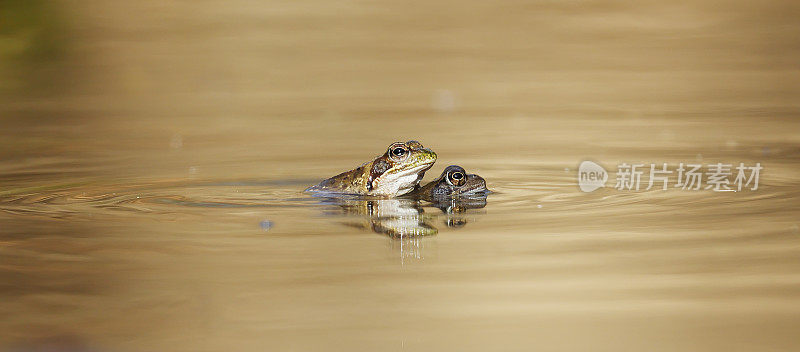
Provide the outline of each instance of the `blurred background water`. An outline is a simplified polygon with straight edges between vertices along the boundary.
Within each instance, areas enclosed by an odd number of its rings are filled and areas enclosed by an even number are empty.
[[[800,164],[800,41],[799,4],[791,1],[568,1],[439,1],[417,2],[383,1],[85,1],[0,0],[0,317],[0,351],[412,350],[797,350],[796,327],[800,321],[800,246],[798,192]],[[425,183],[454,163],[486,178],[493,193],[484,204],[457,211],[399,201],[336,203],[302,194],[304,187],[380,155],[391,142],[417,139],[440,154]],[[588,158],[613,171],[618,163],[761,163],[764,169],[756,192],[578,190],[575,167]],[[431,237],[396,239],[397,227],[433,231]]]

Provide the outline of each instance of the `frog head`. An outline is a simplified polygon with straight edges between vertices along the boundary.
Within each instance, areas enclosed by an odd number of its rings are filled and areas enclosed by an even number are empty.
[[[431,168],[437,158],[436,153],[429,149],[423,147],[421,143],[412,140],[407,142],[397,142],[390,145],[385,153],[377,158],[369,164],[364,166],[369,166],[368,176],[366,185],[368,195],[387,196],[403,195],[410,192],[417,186],[427,170]]]
[[[483,178],[474,174],[467,174],[463,167],[456,165],[449,165],[438,178],[421,188],[415,193],[427,198],[437,199],[485,194],[489,191]]]

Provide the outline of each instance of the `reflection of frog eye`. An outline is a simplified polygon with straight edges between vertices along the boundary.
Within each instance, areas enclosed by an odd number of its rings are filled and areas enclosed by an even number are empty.
[[[466,225],[467,224],[467,220],[463,219],[447,219],[446,221],[445,219],[445,223],[448,227],[455,228],[460,228]]]

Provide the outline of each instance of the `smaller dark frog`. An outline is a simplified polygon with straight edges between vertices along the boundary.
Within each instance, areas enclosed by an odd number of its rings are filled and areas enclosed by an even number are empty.
[[[490,192],[487,188],[485,180],[480,176],[473,174],[467,174],[464,168],[457,165],[451,165],[446,168],[438,178],[411,193],[411,195],[427,201],[436,202],[452,198],[460,198],[483,197]]]

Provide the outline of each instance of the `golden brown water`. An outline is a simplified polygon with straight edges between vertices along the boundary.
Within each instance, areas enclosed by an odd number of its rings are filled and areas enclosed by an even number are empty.
[[[800,187],[800,67],[798,5],[793,2],[502,2],[235,2],[94,1],[28,2],[13,9],[21,22],[2,32],[0,107],[0,350],[198,351],[335,350],[545,350],[664,351],[688,350],[797,351],[800,316]],[[456,213],[400,201],[336,202],[302,194],[304,187],[379,155],[392,141],[417,139],[440,155],[425,181],[432,180],[446,165],[459,164],[485,178],[493,192],[484,204]],[[620,191],[610,187],[586,194],[578,190],[576,168],[582,160],[596,160],[613,173],[619,163],[760,163],[764,167],[757,191]],[[394,229],[436,230],[436,236],[393,239]]]

